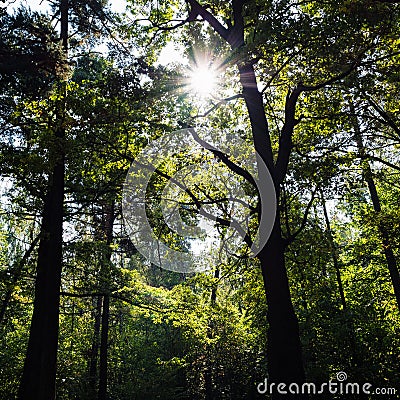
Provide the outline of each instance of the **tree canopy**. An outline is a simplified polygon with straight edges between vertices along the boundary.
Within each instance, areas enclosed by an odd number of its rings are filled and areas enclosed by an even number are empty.
[[[0,169],[1,187],[0,226],[0,398],[24,400],[240,399],[375,398],[378,393],[392,399],[398,398],[400,383],[398,374],[400,334],[399,212],[400,130],[399,86],[400,62],[400,6],[397,1],[370,0],[302,1],[283,0],[177,1],[126,1],[126,10],[117,12],[111,1],[43,1],[37,11],[11,2],[0,6]],[[175,56],[165,63],[162,56],[174,49]],[[341,384],[341,392],[332,390],[328,383]]]

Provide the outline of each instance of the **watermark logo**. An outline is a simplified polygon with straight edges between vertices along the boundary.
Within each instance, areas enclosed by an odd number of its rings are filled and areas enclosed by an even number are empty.
[[[262,249],[269,237],[274,223],[276,210],[276,199],[273,182],[267,167],[261,158],[247,142],[234,135],[221,131],[214,133],[204,129],[188,128],[168,134],[149,142],[132,163],[124,184],[122,208],[125,227],[135,247],[149,262],[171,271],[188,273],[207,270],[236,254],[254,256]]]
[[[346,372],[340,371],[336,374],[336,378],[338,382],[342,382],[347,380],[347,374],[345,373]]]
[[[313,394],[317,395],[324,394],[353,395],[353,394],[380,395],[393,395],[397,393],[396,388],[373,388],[372,384],[367,382],[363,383],[351,382],[346,382],[348,378],[347,374],[343,371],[336,372],[336,379],[318,384],[310,382],[306,382],[301,384],[295,383],[269,383],[267,378],[262,382],[257,385],[257,391],[261,394],[303,394]]]

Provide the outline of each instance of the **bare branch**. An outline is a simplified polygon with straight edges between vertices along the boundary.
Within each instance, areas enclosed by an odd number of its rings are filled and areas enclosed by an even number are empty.
[[[204,210],[202,201],[198,199],[196,195],[185,185],[175,179],[168,174],[158,169],[154,169],[153,167],[139,162],[134,160],[135,163],[140,166],[153,171],[158,175],[168,180],[176,185],[184,191],[192,200],[196,206],[198,210],[191,210],[194,212],[205,217],[210,220],[214,221],[225,227],[231,227],[235,228],[238,233],[243,239],[248,246],[251,247],[253,243],[249,235],[244,230],[238,222],[234,220],[230,221],[220,217],[218,217]]]
[[[291,150],[293,146],[292,141],[292,137],[295,125],[299,122],[295,117],[296,106],[299,95],[303,92],[315,91],[333,83],[341,80],[352,73],[356,69],[359,64],[360,57],[358,57],[356,61],[352,63],[348,69],[337,75],[319,84],[312,86],[306,86],[301,83],[290,93],[287,94],[285,108],[285,121],[281,131],[281,135],[279,145],[279,151],[275,167],[276,175],[275,173],[277,183],[282,183],[287,171]]]
[[[190,17],[189,17],[184,20],[179,19],[178,21],[174,19],[160,23],[157,23],[148,18],[144,18],[135,20],[134,22],[148,21],[151,25],[152,26],[148,28],[157,28],[158,30],[165,31],[170,31],[175,29],[184,25],[188,22],[190,21]],[[173,23],[176,22],[176,24],[174,25],[166,25],[169,24]]]
[[[226,104],[230,101],[240,98],[244,98],[242,94],[237,94],[230,97],[222,99],[215,104],[208,110],[202,114],[198,114],[192,117],[193,119],[198,118],[204,118],[221,106],[221,105]]]
[[[362,159],[371,160],[379,162],[394,169],[398,171],[400,171],[400,166],[394,164],[390,162],[383,160],[382,158],[371,155],[365,154],[364,156],[360,157]]]

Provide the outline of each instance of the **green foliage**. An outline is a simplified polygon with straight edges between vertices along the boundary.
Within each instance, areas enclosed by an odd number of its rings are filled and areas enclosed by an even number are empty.
[[[206,399],[241,399],[256,398],[256,384],[266,377],[267,310],[263,280],[257,261],[245,258],[242,247],[210,272],[188,276],[163,270],[143,259],[125,234],[120,214],[122,187],[130,163],[149,141],[192,123],[222,136],[236,135],[244,140],[241,158],[252,157],[251,125],[240,96],[227,103],[219,99],[239,93],[240,87],[235,64],[252,59],[262,92],[275,157],[279,150],[288,92],[297,85],[319,85],[357,65],[355,72],[318,90],[304,92],[298,100],[289,170],[283,183],[279,211],[286,243],[285,253],[292,297],[299,321],[308,381],[325,382],[339,370],[346,371],[353,382],[373,382],[374,386],[400,386],[398,375],[400,320],[382,243],[382,226],[386,229],[397,263],[399,259],[400,224],[398,175],[400,115],[399,105],[398,6],[376,1],[258,1],[244,2],[245,45],[235,52],[200,19],[184,25],[180,31],[170,28],[186,19],[189,8],[185,1],[129,1],[130,15],[112,15],[104,1],[72,2],[70,22],[78,34],[69,41],[74,59],[67,62],[49,18],[21,9],[11,16],[1,7],[1,55],[7,55],[0,68],[1,105],[0,174],[14,184],[4,198],[0,229],[0,293],[5,312],[0,328],[0,398],[15,398],[23,363],[32,309],[36,249],[23,259],[35,237],[49,174],[56,160],[50,156],[59,145],[67,152],[64,250],[57,386],[59,400],[95,400],[98,375],[90,376],[90,365],[100,352],[94,348],[102,328],[96,327],[104,295],[110,298],[108,349],[108,391],[112,399]],[[222,80],[212,100],[199,105],[179,80],[186,73],[183,66],[155,66],[158,52],[171,39],[179,41],[192,62],[200,54],[212,53],[210,60],[219,65]],[[147,192],[153,200],[147,209],[156,234],[183,250],[190,244],[161,223],[160,194],[167,180],[155,175]],[[186,183],[200,192],[200,201],[220,197],[225,181],[212,182],[216,171],[230,179],[226,167],[214,161],[211,169]],[[187,156],[178,150],[174,159],[167,160],[159,169],[171,175],[194,161],[209,163],[214,159],[208,154]],[[210,1],[206,8],[228,27],[234,22],[230,2]],[[365,180],[368,162],[382,208],[375,212]],[[66,104],[62,122],[67,134],[63,144],[53,138],[59,122],[60,103]],[[80,54],[104,39],[109,44],[108,54]],[[193,206],[180,211],[187,224],[198,221]],[[112,238],[106,233],[110,204],[114,204]],[[240,181],[248,198],[255,198],[254,190],[246,182]],[[362,136],[365,155],[357,146],[357,134]],[[339,293],[339,276],[344,289],[345,305]],[[321,204],[327,205],[330,230]],[[249,226],[252,234],[256,227],[256,214]],[[218,208],[221,217],[229,213],[228,208]],[[188,203],[187,192],[176,199]],[[59,83],[66,79],[66,96]]]

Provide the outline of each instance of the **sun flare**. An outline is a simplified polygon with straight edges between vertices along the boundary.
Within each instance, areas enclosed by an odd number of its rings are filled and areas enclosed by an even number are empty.
[[[198,66],[192,70],[189,75],[189,82],[190,90],[195,94],[203,98],[207,97],[212,95],[216,87],[216,82],[217,76],[215,70],[206,65],[201,65],[203,66]]]

